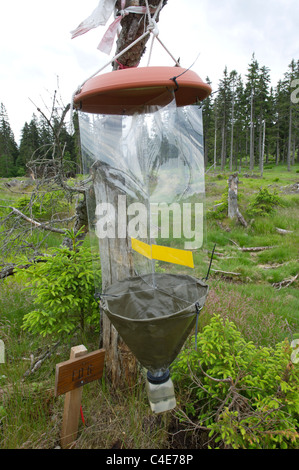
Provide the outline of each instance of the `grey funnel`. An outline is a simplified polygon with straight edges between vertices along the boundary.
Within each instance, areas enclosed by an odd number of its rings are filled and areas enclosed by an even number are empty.
[[[189,275],[178,275],[162,273],[155,273],[155,287],[152,286],[152,274],[133,277],[114,283],[106,289],[101,301],[102,308],[124,341],[142,365],[151,372],[159,370],[165,371],[177,356],[195,324],[197,312],[203,307],[208,293],[208,285],[203,282]]]

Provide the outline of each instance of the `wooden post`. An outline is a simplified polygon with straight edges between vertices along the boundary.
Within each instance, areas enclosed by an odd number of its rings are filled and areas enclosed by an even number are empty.
[[[231,219],[237,218],[238,221],[245,227],[247,227],[247,223],[241,213],[238,207],[237,196],[238,198],[238,173],[229,176],[228,183],[228,217]]]
[[[81,387],[74,390],[67,392],[65,396],[64,409],[61,436],[61,448],[68,448],[70,444],[76,440],[77,435],[79,418],[83,387]],[[87,352],[86,346],[81,345],[71,348],[70,359],[75,359],[79,357],[84,356]]]
[[[76,439],[77,435],[82,395],[84,385],[102,377],[104,364],[105,350],[99,350],[88,354],[85,345],[71,347],[70,360],[56,365],[55,390],[55,396],[65,393],[64,411],[63,418],[61,436],[61,448],[69,448]]]
[[[237,215],[238,204],[237,200],[238,194],[238,173],[229,176],[228,183],[228,216],[230,219],[234,219]]]

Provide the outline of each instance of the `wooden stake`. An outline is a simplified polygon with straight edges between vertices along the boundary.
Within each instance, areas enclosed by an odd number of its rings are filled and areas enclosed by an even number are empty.
[[[101,349],[88,353],[84,345],[72,347],[69,360],[56,365],[55,386],[54,394],[57,398],[60,394],[65,394],[64,411],[61,436],[61,448],[69,448],[76,439],[77,435],[81,404],[82,393],[84,385],[101,378],[103,374],[105,354],[105,350]]]
[[[65,448],[69,448],[71,444],[75,441],[77,436],[81,402],[82,397],[83,387],[80,387],[76,389],[68,392],[65,395],[64,411],[62,427],[61,438],[61,447],[65,449]],[[79,357],[83,356],[87,354],[87,348],[83,345],[71,347],[70,359],[75,359]]]

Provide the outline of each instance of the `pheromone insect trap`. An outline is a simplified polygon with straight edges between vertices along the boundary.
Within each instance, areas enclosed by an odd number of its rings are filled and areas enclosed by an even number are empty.
[[[140,363],[147,371],[147,388],[150,404],[154,412],[161,412],[173,408],[176,403],[169,373],[169,368],[195,325],[197,315],[204,305],[208,291],[208,285],[194,275],[204,238],[204,200],[205,194],[202,113],[199,104],[212,90],[194,72],[178,67],[145,67],[134,69],[117,70],[89,79],[74,99],[74,104],[79,110],[80,135],[85,172],[91,174],[94,191],[94,200],[89,203],[90,225],[96,239],[102,260],[109,252],[113,265],[117,267],[117,281],[108,286],[98,286],[103,310]]]

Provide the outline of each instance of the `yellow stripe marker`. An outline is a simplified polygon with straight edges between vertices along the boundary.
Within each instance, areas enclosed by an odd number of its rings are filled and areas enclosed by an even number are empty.
[[[136,239],[131,238],[132,248],[135,251],[149,259],[159,260],[162,261],[194,268],[193,253],[190,251],[182,250],[163,246],[155,245],[149,245]]]
[[[152,259],[152,253],[151,246],[145,243],[133,238],[131,238],[132,249],[144,256],[148,258],[148,259]]]

